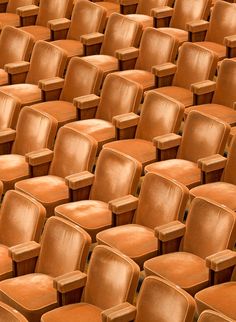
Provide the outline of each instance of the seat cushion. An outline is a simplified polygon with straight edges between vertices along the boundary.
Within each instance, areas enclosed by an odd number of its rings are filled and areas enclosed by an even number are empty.
[[[9,25],[17,27],[21,26],[20,25],[20,19],[19,15],[18,15],[14,13],[0,13],[0,22],[1,28],[0,26],[1,30],[5,25]]]
[[[10,189],[14,189],[14,185],[17,181],[25,179],[29,177],[29,166],[27,162],[25,161],[25,157],[21,155],[14,154],[10,154],[8,155],[1,155],[0,158],[0,179],[3,183],[3,189],[4,193]]]
[[[51,37],[50,30],[50,29],[44,26],[34,25],[29,26],[21,27],[21,29],[31,34],[35,39],[35,41],[42,40],[49,41]]]
[[[226,47],[223,45],[217,43],[206,41],[202,42],[198,42],[197,44],[201,46],[214,52],[219,58],[219,60],[226,58]]]
[[[31,196],[40,202],[46,209],[47,213],[47,217],[54,215],[54,208],[58,205],[69,202],[69,191],[64,179],[56,176],[50,175],[46,175],[48,176],[44,176],[27,179],[16,183],[15,188],[17,190],[27,194]]]
[[[118,60],[115,57],[107,55],[90,55],[92,56],[83,57],[82,59],[90,63],[90,64],[98,67],[103,71],[104,77],[109,73],[114,72],[119,70]]]
[[[116,73],[119,75],[121,75],[126,78],[139,84],[143,87],[143,91],[145,91],[153,89],[156,87],[155,84],[155,79],[154,75],[150,72],[141,70],[137,70],[133,69],[135,70],[127,70]]]
[[[151,163],[156,161],[156,148],[154,147],[152,142],[144,140],[138,139],[128,139],[130,140],[125,140],[115,141],[105,144],[104,147],[109,148],[122,152],[131,156],[137,160],[141,162],[143,167]]]
[[[40,321],[40,316],[44,313],[57,307],[57,296],[56,291],[53,287],[53,278],[46,275],[37,273],[32,273],[34,274],[30,274],[10,279],[0,282],[0,300],[16,309],[21,313],[31,322]]]
[[[127,16],[127,17],[134,21],[135,21],[142,24],[143,28],[144,29],[148,27],[153,27],[153,17],[147,15],[141,14],[130,14],[128,15]]]
[[[4,69],[0,69],[0,86],[5,85],[9,84],[8,83],[8,75],[7,71],[6,73]]]
[[[41,320],[41,322],[93,322],[102,322],[101,315],[102,310],[99,308],[93,305],[85,303],[76,303],[78,304],[73,304],[64,306],[60,308],[54,309],[54,310],[44,314]]]
[[[153,90],[159,93],[161,93],[173,98],[180,102],[186,107],[192,106],[193,104],[193,95],[191,91],[187,89],[181,87],[173,86],[165,86],[167,87],[163,87]]]
[[[16,97],[21,101],[21,105],[23,106],[27,105],[31,105],[42,101],[41,95],[41,91],[38,87],[37,85],[29,84],[15,84],[13,85],[9,85],[1,87],[1,91],[5,93]]]
[[[215,104],[211,103],[213,104],[206,104],[194,106],[190,107],[185,110],[185,115],[187,115],[191,110],[195,110],[211,115],[220,119],[228,123],[232,126],[235,126],[236,124],[236,112],[234,109],[223,105]]]
[[[34,109],[43,112],[45,112],[51,115],[57,120],[60,127],[65,124],[69,122],[72,122],[77,120],[77,112],[76,108],[72,103],[64,101],[47,101],[49,102],[38,103],[40,104],[35,104],[33,107]]]
[[[154,231],[150,228],[135,224],[130,224],[111,228],[99,233],[97,237],[98,244],[102,244],[110,246],[118,249],[124,254],[128,256],[133,260],[142,268],[144,261],[157,255],[157,240],[154,235]]]
[[[236,211],[236,198],[235,200],[236,192],[236,186],[232,184],[224,182],[213,182],[215,183],[204,184],[206,185],[201,185],[190,190],[190,194],[192,198],[199,197],[205,197],[213,200],[221,204],[223,204],[235,211]]]
[[[51,43],[65,50],[68,58],[71,58],[75,56],[82,56],[84,55],[83,44],[79,41],[77,40],[64,39],[60,40],[54,41]]]
[[[197,304],[197,307],[199,314],[203,311],[207,309],[211,309],[222,313],[236,321],[236,296],[235,298],[236,290],[236,282],[234,281],[212,286],[205,289],[199,292],[195,295],[195,299]]]
[[[174,38],[178,39],[179,43],[179,45],[183,44],[184,42],[188,41],[188,32],[184,30],[175,28],[166,27],[162,27],[157,29],[169,35],[174,37]]]
[[[201,184],[201,172],[196,163],[187,160],[179,159],[169,159],[171,160],[159,161],[161,162],[156,162],[145,167],[145,171],[149,172],[153,172],[162,175],[170,177],[182,183],[188,187],[189,188],[191,188],[197,186]]]
[[[0,281],[5,279],[10,278],[13,276],[12,267],[12,262],[11,258],[8,254],[8,247],[4,245],[0,244]]]
[[[200,290],[208,286],[209,282],[209,271],[205,264],[205,260],[193,254],[185,252],[177,252],[163,255],[153,258],[145,262],[144,265],[145,273],[148,275],[156,275],[160,277],[168,280],[179,286],[184,289],[192,295],[193,295]]]
[[[80,201],[61,205],[55,208],[55,215],[64,218],[72,222],[77,224],[89,233],[94,243],[96,240],[96,234],[101,231],[105,229],[110,228],[112,223],[112,213],[108,208],[108,204],[104,202],[100,201],[92,200],[84,200]]]

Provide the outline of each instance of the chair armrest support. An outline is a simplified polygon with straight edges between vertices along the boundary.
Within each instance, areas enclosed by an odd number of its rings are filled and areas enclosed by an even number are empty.
[[[173,78],[175,73],[176,73],[177,67],[175,64],[171,63],[164,63],[166,64],[157,65],[152,67],[152,72],[155,76],[155,84],[159,89],[159,87],[170,86],[172,83]]]
[[[31,177],[35,177],[45,175],[49,174],[48,173],[49,167],[51,162],[53,158],[54,152],[46,148],[44,148],[37,151],[34,151],[26,154],[25,157],[26,162],[29,164]]]
[[[127,195],[113,200],[108,203],[109,208],[112,212],[112,226],[117,226],[124,223],[124,220],[129,222],[130,223],[134,214],[134,213],[138,206],[138,198],[133,196],[134,195]]]
[[[53,100],[58,100],[60,96],[62,88],[63,88],[64,84],[64,79],[63,79],[59,77],[52,77],[52,78],[40,80],[38,84],[39,87],[42,91],[42,97],[43,101],[50,101],[53,95]]]
[[[57,18],[59,19],[49,20],[48,23],[48,28],[50,29],[51,39],[52,40],[66,39],[68,31],[70,27],[71,22],[69,19],[65,18]]]
[[[198,160],[198,166],[201,170],[201,183],[203,184],[212,182],[219,181],[227,161],[227,159],[221,155],[217,154],[210,156]]]
[[[128,48],[120,49],[115,51],[115,56],[118,60],[119,62],[119,70],[127,70],[134,69],[137,58],[139,54],[139,49],[138,49],[134,47],[130,47]]]
[[[77,110],[78,119],[81,120],[93,118],[95,117],[96,111],[100,101],[100,97],[94,94],[91,94],[83,96],[75,98],[74,97],[73,103]]]
[[[6,128],[6,129],[0,131],[0,144],[8,143],[14,141],[16,136],[16,130],[14,130],[10,128]]]
[[[224,38],[224,43],[226,47],[226,55],[228,58],[232,58],[236,56],[236,35],[230,35],[232,36],[228,36]]]
[[[82,35],[80,38],[81,43],[82,43],[84,48],[84,52],[85,56],[91,55],[95,55],[100,53],[101,46],[104,39],[104,34],[97,32],[93,33],[87,34],[86,35]]]
[[[129,322],[134,321],[137,312],[136,307],[127,302],[125,302],[105,310],[101,312],[102,318],[102,322]]]
[[[36,21],[36,17],[37,17],[39,11],[39,7],[35,5],[28,5],[26,6],[19,7],[16,9],[16,13],[19,15],[20,19],[20,23],[21,27],[24,26],[30,25],[34,25]]]
[[[203,81],[192,84],[191,85],[191,90],[193,93],[193,105],[199,105],[204,104],[211,103],[213,95],[216,89],[216,82],[208,80]]]
[[[151,16],[153,17],[154,27],[158,28],[163,27],[168,27],[170,22],[170,20],[173,14],[174,10],[173,8],[166,6],[162,6],[164,7],[153,8],[151,11]]]
[[[92,185],[94,181],[95,175],[91,173],[88,171],[84,171],[82,172],[73,174],[66,177],[65,178],[65,182],[66,184],[69,188],[70,193],[70,197],[72,201],[89,199],[90,190]]]
[[[181,143],[182,138],[181,136],[174,133],[169,133],[171,134],[167,134],[153,138],[153,143],[156,148],[156,156],[158,161],[162,161],[176,158],[178,148]]]
[[[186,26],[186,30],[188,31],[188,35],[189,41],[193,42],[197,42],[204,41],[206,34],[207,31],[209,26],[209,22],[204,20],[200,20],[196,21],[192,21],[187,23]]]
[[[8,78],[9,84],[24,83],[28,72],[30,67],[30,63],[29,62],[21,61],[19,62],[13,63],[9,63],[4,66],[4,70],[8,73]]]
[[[128,113],[120,115],[113,117],[112,122],[116,129],[116,139],[119,140],[125,139],[134,138],[137,127],[140,118],[141,117],[136,114],[132,112],[130,113]]]

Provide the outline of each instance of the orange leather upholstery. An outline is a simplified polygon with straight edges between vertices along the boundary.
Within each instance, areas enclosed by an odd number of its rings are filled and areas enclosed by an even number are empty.
[[[11,307],[7,305],[2,302],[0,302],[0,318],[2,321],[9,322],[27,322],[23,315],[22,315],[17,311]]]
[[[210,310],[205,310],[200,316],[198,320],[198,322],[233,322],[233,320],[232,319],[228,317],[223,315],[223,314]]]

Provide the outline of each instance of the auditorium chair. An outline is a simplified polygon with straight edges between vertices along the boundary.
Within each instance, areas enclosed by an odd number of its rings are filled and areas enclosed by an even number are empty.
[[[104,147],[119,151],[129,155],[137,160],[141,163],[143,168],[147,165],[156,161],[157,160],[156,153],[156,148],[153,144],[153,138],[169,133],[177,133],[180,127],[184,110],[184,106],[180,103],[162,94],[156,93],[153,91],[149,91],[145,97],[140,116],[133,113],[129,113],[116,116],[113,119],[113,123],[116,128],[116,137],[118,140],[105,144]],[[119,140],[119,135],[121,130],[130,130],[133,129],[134,134],[131,139]]]
[[[133,69],[130,68],[129,70],[121,71],[120,74],[124,77],[139,83],[143,87],[143,91],[147,91],[156,87],[155,81],[155,77],[152,73],[152,67],[158,65],[170,62],[174,63],[177,54],[178,46],[178,41],[174,37],[161,32],[157,29],[153,28],[146,28],[142,36],[140,45],[139,49],[137,48],[131,47],[119,50],[116,51],[116,56],[120,62],[124,62],[133,59]]]
[[[73,122],[66,125],[66,126],[91,136],[98,142],[98,153],[105,143],[115,140],[115,127],[112,123],[112,118],[118,115],[131,112],[137,112],[142,96],[142,89],[140,85],[132,81],[126,79],[116,73],[108,74],[104,82],[100,98],[93,94],[79,97],[73,101],[77,109],[78,117],[79,121]],[[125,138],[130,136],[129,132],[125,131],[121,131],[120,138]]]
[[[103,32],[105,25],[106,13],[105,9],[95,3],[88,1],[78,1],[75,5],[72,14],[71,21],[66,18],[62,18],[54,20],[50,20],[48,24],[51,31],[66,31],[66,39],[62,39],[53,41],[53,44],[65,50],[67,54],[68,60],[75,56],[84,56],[84,50],[83,45],[80,40],[80,36],[98,32]]]
[[[236,320],[233,320],[230,318],[220,313],[216,312],[212,310],[205,310],[200,316],[198,320],[198,322],[233,322]]]
[[[67,274],[64,279],[57,278],[53,284],[59,293],[74,292],[79,289],[83,290],[82,300],[78,298],[77,303],[66,305],[46,313],[42,317],[41,322],[62,322],[69,321],[86,322],[90,321],[97,322],[107,321],[102,317],[119,305],[127,305],[127,302],[132,303],[136,288],[138,283],[139,273],[139,268],[133,261],[118,251],[105,246],[96,246],[91,257],[87,275],[78,271],[71,274]]]
[[[207,175],[204,178],[204,182],[201,181],[201,171],[198,167],[198,163],[205,158],[217,154],[223,155],[230,129],[229,125],[220,120],[196,111],[191,111],[186,121],[182,137],[175,134],[168,134],[155,138],[154,143],[157,149],[157,157],[158,161],[145,167],[145,172],[153,172],[165,175],[182,183],[190,189],[203,183],[208,183],[210,179]]]
[[[7,305],[2,302],[0,302],[0,321],[9,322],[28,322],[28,320],[21,314],[18,311]]]
[[[17,13],[17,8],[20,7],[36,4],[38,2],[34,0],[1,0],[0,5],[0,29],[1,31],[4,26],[8,25],[18,27],[22,24],[21,23],[20,18]]]
[[[128,303],[125,303],[117,306],[106,312],[102,313],[104,320],[111,322],[156,322],[160,321],[165,322],[192,322],[194,318],[195,307],[195,303],[192,297],[188,293],[176,286],[174,284],[154,276],[150,276],[145,278],[138,296],[136,307]]]
[[[211,183],[205,184],[191,189],[190,194],[191,199],[198,197],[205,197],[209,199],[213,200],[228,207],[236,212],[236,202],[235,198],[236,194],[236,170],[235,172],[236,164],[236,136],[234,136],[231,143],[228,154],[227,159],[222,156],[218,154],[211,156],[201,160],[198,165],[202,172],[202,177],[207,175],[212,177]]]
[[[51,97],[40,97],[42,96],[40,88],[38,86],[38,82],[43,79],[57,76],[62,77],[65,66],[66,60],[66,54],[59,48],[49,43],[42,41],[38,41],[35,45],[32,54],[30,62],[18,62],[5,65],[5,71],[7,71],[9,75],[9,80],[11,85],[1,86],[0,91],[17,98],[20,102],[21,106],[30,105],[40,102],[43,100],[49,100],[53,99],[54,92],[50,93]]]
[[[102,71],[95,66],[90,65],[90,64],[78,57],[73,57],[70,61],[66,72],[65,79],[57,77],[39,81],[39,87],[45,97],[52,91],[58,90],[58,97],[55,97],[56,100],[39,103],[32,106],[33,109],[47,113],[54,117],[58,122],[59,127],[69,122],[76,121],[78,118],[76,106],[73,104],[73,100],[85,95],[94,94],[99,94],[102,80]],[[0,97],[0,103],[1,101],[1,95]]]
[[[116,51],[123,48],[132,47],[138,47],[142,33],[142,28],[141,24],[128,18],[127,17],[117,13],[113,13],[108,20],[107,26],[104,34],[98,33],[94,33],[82,36],[80,39],[84,46],[84,52],[87,57],[82,58],[93,65],[98,66],[103,70],[104,77],[109,73],[119,70],[129,69],[130,61],[121,62],[115,57]],[[133,64],[132,58],[131,60],[132,64]]]
[[[94,139],[88,136],[82,134],[74,129],[62,127],[58,132],[55,144],[54,151],[47,149],[43,149],[30,153],[28,153],[26,159],[31,172],[34,177],[17,182],[15,185],[15,189],[31,196],[45,206],[48,218],[54,214],[54,209],[56,206],[73,200],[72,196],[69,193],[69,189],[66,182],[81,172],[87,171],[92,171],[95,160],[97,145]]]
[[[236,269],[235,267],[230,282],[229,280],[219,284],[208,287],[195,294],[195,298],[197,305],[199,315],[203,311],[207,309],[211,309],[215,311],[219,312],[225,315],[230,318],[230,321],[235,321],[236,319],[235,297],[236,287]],[[216,260],[216,264],[214,266],[216,271],[221,272],[224,270],[231,269],[232,272],[232,266],[236,264],[236,251],[232,252],[228,251],[229,252],[222,252],[221,256]]]
[[[9,63],[14,63],[22,61],[29,61],[32,51],[34,43],[33,38],[28,34],[22,31],[11,26],[5,26],[2,31],[0,37],[0,54],[1,52],[0,59],[0,86],[5,85],[9,83],[8,76],[7,72],[4,70],[4,66]]]
[[[174,8],[168,7],[168,6],[152,9],[151,13],[153,17],[154,21],[154,26],[158,28],[162,31],[172,35],[176,37],[181,45],[188,40],[187,23],[197,21],[201,19],[207,19],[209,15],[211,4],[211,0],[175,0]],[[197,36],[190,41],[197,41]]]
[[[194,105],[202,104],[203,97],[199,95],[198,100],[194,102],[194,97],[191,91],[191,85],[203,81],[213,79],[216,69],[218,59],[213,52],[194,43],[190,43],[186,42],[181,46],[176,64],[170,63],[166,63],[152,68],[152,71],[156,78],[156,87],[158,87],[155,91],[162,93],[175,99],[183,103],[186,107]]]
[[[57,128],[57,123],[53,118],[46,114],[35,111],[30,107],[24,107],[20,114],[16,130],[9,128],[0,131],[0,148],[0,152],[5,155],[0,155],[0,180],[2,181],[4,188],[4,194],[7,190],[15,188],[14,187],[15,182],[28,178],[31,174],[31,170],[26,162],[25,157],[28,153],[46,148],[53,148],[54,140]]]
[[[158,227],[157,234],[160,244],[165,244],[168,249],[168,243],[175,244],[176,250],[161,255],[148,260],[144,264],[144,268],[146,275],[156,275],[162,278],[170,281],[182,288],[192,295],[212,284],[217,283],[228,275],[225,271],[217,272],[217,260],[225,258],[221,251],[228,254],[234,246],[236,238],[236,216],[234,212],[227,207],[204,198],[196,198],[191,202],[190,210],[187,217],[186,224],[176,221]]]
[[[25,31],[29,33],[34,37],[35,41],[39,40],[43,40],[47,41],[60,39],[60,37],[64,35],[59,32],[55,31],[51,33],[50,29],[48,26],[48,22],[55,19],[62,18],[70,18],[73,7],[73,0],[62,0],[58,1],[52,0],[40,0],[39,6],[32,5],[23,7],[17,9],[17,13],[23,21],[25,18],[33,20],[33,24],[21,27]]]
[[[8,255],[9,248],[24,243],[32,241],[38,242],[40,239],[44,224],[46,215],[46,212],[43,206],[30,197],[13,190],[9,190],[5,195],[2,203],[0,213],[0,280],[4,280],[13,277],[13,270],[11,257]]]
[[[192,85],[192,90],[195,96],[195,101],[198,101],[198,95],[206,96],[204,104],[199,105],[190,107],[186,109],[185,114],[186,116],[192,110],[196,110],[216,117],[227,123],[232,126],[236,126],[236,113],[235,109],[236,103],[236,95],[235,91],[236,81],[236,60],[230,59],[224,59],[221,64],[219,69],[219,73],[217,78],[216,83],[211,81],[200,82],[197,84]]]
[[[59,218],[53,217],[47,220],[41,240],[39,244],[33,241],[24,243],[18,246],[14,246],[9,249],[14,265],[16,277],[5,280],[0,282],[0,300],[6,304],[11,306],[25,316],[31,322],[39,322],[42,314],[57,307],[58,307],[57,297],[57,293],[53,286],[57,278],[61,277],[62,281],[67,274],[79,270],[83,271],[91,242],[90,238],[86,232],[71,223]]]
[[[195,34],[198,34],[199,36],[198,44],[205,48],[213,51],[217,55],[220,60],[224,59],[226,57],[230,58],[236,56],[236,6],[225,1],[216,1],[211,14],[210,22],[202,20],[187,23],[187,29],[189,32],[189,38],[194,40]]]
[[[114,202],[110,201],[109,208],[112,212],[113,220],[114,223],[124,216],[130,211],[133,215],[133,219],[128,224],[111,228],[98,233],[96,238],[99,244],[103,244],[117,249],[128,256],[138,264],[142,270],[143,264],[146,260],[159,255],[158,241],[155,235],[155,231],[158,230],[158,227],[175,220],[183,221],[184,213],[189,196],[188,189],[183,185],[173,180],[158,175],[153,173],[148,173],[143,179],[139,199],[131,195],[125,196],[115,200]]]
[[[137,189],[141,172],[141,164],[134,159],[124,154],[108,149],[103,149],[99,155],[96,167],[95,174],[85,171],[67,181],[72,194],[73,191],[78,193],[77,198],[79,201],[62,205],[55,208],[55,214],[80,226],[90,234],[93,242],[96,242],[96,234],[103,230],[111,227],[113,223],[112,214],[111,210],[109,208],[109,203],[113,200],[131,194],[135,194]],[[130,216],[133,215],[128,213],[119,220],[118,217],[117,224],[126,223],[130,221]]]

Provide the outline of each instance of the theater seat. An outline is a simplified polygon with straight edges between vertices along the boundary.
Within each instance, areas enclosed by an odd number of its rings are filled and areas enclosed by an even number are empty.
[[[49,43],[42,41],[38,41],[34,47],[31,58],[30,62],[19,62],[5,65],[5,70],[10,74],[18,77],[17,84],[11,85],[1,86],[0,91],[17,98],[20,102],[21,106],[30,105],[37,103],[42,101],[41,92],[38,86],[39,80],[45,79],[57,76],[61,77],[65,68],[66,58],[65,52],[53,45]]]
[[[112,226],[113,222],[111,210],[109,208],[109,203],[113,200],[136,192],[141,172],[141,164],[134,159],[124,154],[108,149],[103,149],[98,158],[95,173],[94,175],[88,172],[83,172],[76,178],[72,177],[68,184],[72,191],[80,188],[78,199],[79,201],[62,205],[55,208],[55,214],[80,226],[90,234],[93,242],[95,242],[97,233]],[[120,221],[118,220],[119,223],[126,223],[131,221],[129,213],[127,216],[123,216]]]
[[[201,104],[200,101],[194,101],[194,97],[191,88],[192,84],[207,80],[212,80],[216,70],[217,58],[214,53],[194,43],[184,43],[180,48],[176,66],[175,64],[167,63],[154,67],[153,72],[156,77],[156,86],[159,87],[156,91],[171,97],[179,101],[187,107],[192,105]]]
[[[28,34],[18,29],[11,26],[5,26],[1,32],[0,41],[0,53],[1,51],[0,60],[0,86],[5,85],[9,83],[8,77],[8,73],[4,70],[4,66],[9,63],[15,63],[21,61],[29,61],[31,53],[33,48],[34,42],[32,37]]]
[[[161,321],[165,322],[169,321],[176,322],[192,322],[194,317],[195,305],[193,298],[183,290],[176,286],[174,284],[154,276],[150,276],[145,278],[138,296],[136,308],[128,303],[121,305],[119,305],[109,311],[105,315],[103,312],[103,317],[106,317],[109,322],[121,321],[126,322],[130,321],[137,322],[148,322]]]
[[[222,155],[229,135],[230,128],[227,124],[220,120],[196,111],[191,111],[186,121],[182,137],[175,134],[167,134],[156,138],[155,143],[157,150],[157,154],[159,162],[147,165],[144,170],[147,172],[154,172],[162,175],[163,174],[184,184],[190,189],[201,184],[201,171],[198,167],[198,163],[205,158],[218,153]],[[204,183],[207,183],[208,178],[207,175],[204,179]]]
[[[50,30],[48,27],[48,22],[51,20],[65,17],[70,18],[73,5],[73,0],[62,0],[58,1],[50,0],[40,0],[39,7],[35,6],[30,6],[18,9],[17,12],[19,16],[23,18],[28,16],[28,18],[33,16],[36,20],[34,25],[25,26],[20,28],[34,36],[35,41],[39,40],[43,40],[47,41],[52,40],[56,40],[56,33],[51,35]]]
[[[41,89],[44,96],[46,96],[52,91],[58,90],[58,95],[57,100],[49,101],[36,104],[32,106],[34,110],[45,112],[51,115],[57,120],[59,127],[69,122],[77,121],[78,115],[76,106],[73,104],[73,100],[82,96],[92,94],[99,94],[99,90],[101,86],[102,78],[102,71],[98,68],[77,57],[73,57],[70,62],[68,66],[66,74],[64,79],[57,77],[51,78],[47,80],[43,80],[39,82],[39,86]]]
[[[223,251],[227,252],[234,247],[236,235],[236,215],[232,210],[214,202],[203,198],[197,198],[192,201],[185,225],[177,221],[159,227],[157,235],[159,239],[164,243],[172,242],[178,238],[180,243],[179,249],[174,252],[169,253],[150,259],[144,263],[144,267],[146,275],[156,275],[162,278],[169,280],[182,288],[192,295],[209,286],[213,281],[215,277],[212,262],[214,258],[220,257]]]
[[[1,151],[0,160],[0,180],[2,181],[4,189],[3,188],[4,194],[7,190],[15,188],[14,187],[15,182],[27,178],[31,175],[29,166],[25,159],[25,154],[45,148],[52,148],[53,146],[57,128],[57,123],[52,117],[36,111],[29,107],[26,107],[21,111],[16,130],[7,128],[7,129],[0,131],[1,141]]]
[[[49,219],[46,223],[40,244],[33,242],[24,243],[18,246],[10,247],[11,256],[20,274],[13,278],[0,282],[0,300],[16,309],[21,313],[31,322],[39,322],[42,314],[58,306],[57,297],[57,292],[53,287],[54,279],[60,276],[79,270],[83,271],[88,253],[90,244],[90,239],[86,232],[85,232],[71,223],[55,217]]]
[[[41,322],[51,322],[55,321],[60,322],[70,321],[85,322],[91,321],[96,322],[100,322],[105,321],[102,316],[114,308],[118,305],[126,305],[126,302],[132,303],[139,277],[139,269],[137,265],[127,257],[117,251],[105,246],[97,246],[93,251],[89,265],[86,283],[86,275],[78,272],[70,276],[68,280],[73,279],[79,282],[77,287],[84,289],[82,298],[80,303],[71,304],[51,311],[42,316]],[[59,291],[63,288],[64,281],[57,280],[55,285]]]
[[[200,316],[198,320],[198,322],[232,322],[235,321],[226,316],[220,313],[210,310],[205,310]]]
[[[154,26],[158,28],[162,31],[171,35],[177,38],[180,44],[182,44],[188,40],[188,33],[185,25],[189,22],[197,21],[201,19],[208,19],[211,4],[211,0],[202,0],[198,1],[192,0],[175,0],[174,8],[167,7],[151,9],[153,10],[151,12],[154,18]]]
[[[46,215],[46,212],[42,205],[37,202],[33,199],[19,192],[10,189],[5,195],[1,206],[0,217],[0,280],[2,280],[13,277],[13,270],[11,257],[8,254],[9,248],[17,245],[31,241],[36,241],[37,243],[40,239],[44,224]]]
[[[113,216],[117,217],[117,221],[129,211],[129,207],[133,211],[133,220],[128,224],[105,230],[97,234],[97,238],[98,244],[103,244],[117,249],[134,260],[143,270],[143,264],[146,260],[159,255],[158,241],[155,235],[156,228],[162,225],[175,220],[183,220],[184,213],[189,196],[187,188],[173,180],[168,179],[153,173],[148,173],[144,178],[139,197],[135,201],[133,196],[127,196],[120,198],[118,207],[116,202],[109,202],[109,209],[113,211]]]
[[[138,160],[142,165],[143,169],[147,165],[156,161],[157,159],[156,152],[156,148],[153,143],[156,137],[169,133],[177,133],[180,127],[184,110],[184,106],[180,103],[162,94],[157,93],[153,91],[149,91],[145,97],[142,107],[140,117],[133,113],[129,113],[113,117],[113,123],[116,128],[116,137],[119,138],[120,131],[125,129],[128,131],[134,129],[134,138],[123,140],[119,140],[104,144],[104,148],[111,148],[129,155]]]
[[[0,320],[1,320],[5,322],[27,322],[27,321],[22,314],[21,314],[17,311],[11,307],[7,305],[2,302],[0,302]]]

